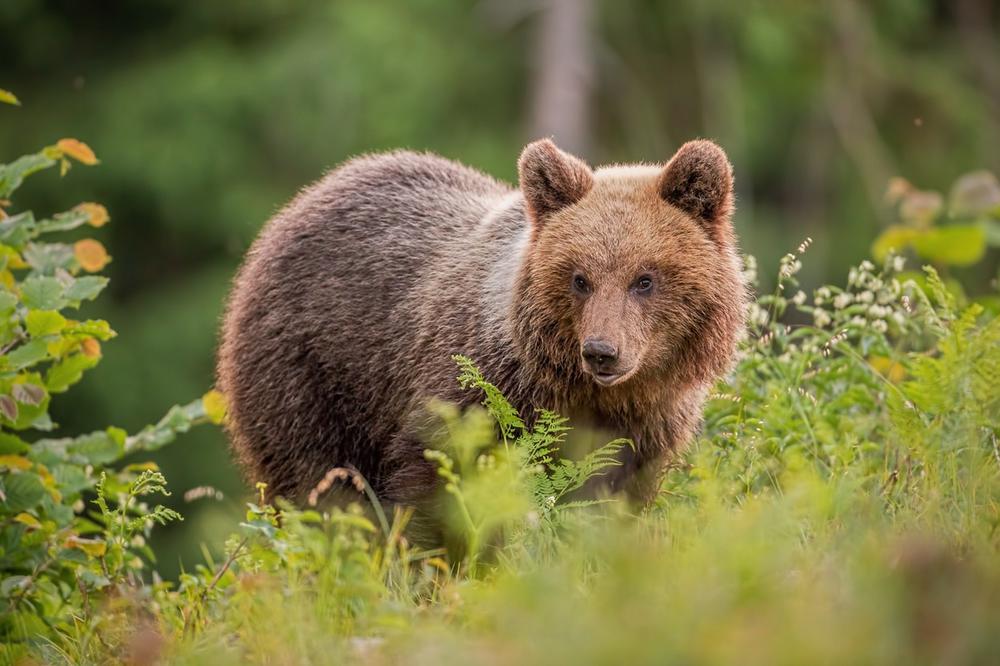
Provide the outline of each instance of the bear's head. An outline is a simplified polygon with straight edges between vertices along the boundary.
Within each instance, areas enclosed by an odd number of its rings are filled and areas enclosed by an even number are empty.
[[[613,166],[592,170],[586,163],[560,150],[551,140],[539,140],[527,146],[519,159],[520,186],[531,231],[514,301],[519,344],[549,369],[613,395],[641,382],[709,382],[730,365],[744,325],[746,294],[731,221],[733,206],[733,179],[731,166],[722,148],[704,139],[684,144],[666,164]]]

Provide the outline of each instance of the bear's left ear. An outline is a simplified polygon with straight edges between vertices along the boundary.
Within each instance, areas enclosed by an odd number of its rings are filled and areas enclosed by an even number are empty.
[[[593,172],[585,162],[561,150],[549,139],[542,139],[534,142],[525,147],[518,161],[520,187],[524,196],[529,215],[536,228],[540,228],[547,216],[582,199],[593,186]]]
[[[659,182],[659,191],[664,200],[686,212],[700,222],[713,240],[720,243],[730,236],[731,218],[733,207],[733,179],[732,168],[724,151],[716,144],[707,140],[696,140],[685,143],[676,153],[665,167]]]

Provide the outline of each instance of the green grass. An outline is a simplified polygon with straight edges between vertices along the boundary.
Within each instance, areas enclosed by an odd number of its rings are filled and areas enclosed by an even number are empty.
[[[155,502],[167,492],[167,480],[154,464],[135,462],[197,425],[222,421],[225,397],[213,391],[132,435],[115,426],[74,437],[50,437],[49,403],[99,362],[101,345],[115,335],[106,321],[79,320],[78,307],[97,297],[108,281],[97,274],[108,258],[49,236],[104,225],[103,209],[92,204],[46,218],[24,211],[0,217],[0,663],[103,664],[286,664],[371,663],[456,664],[695,663],[742,664],[993,663],[1000,654],[1000,303],[995,292],[970,302],[954,278],[940,279],[936,271],[905,272],[901,258],[886,255],[881,269],[866,261],[849,271],[845,285],[800,292],[796,277],[809,240],[780,261],[776,292],[755,299],[739,362],[709,397],[702,434],[667,470],[656,503],[639,513],[615,498],[573,503],[565,498],[590,478],[607,471],[623,441],[611,442],[580,460],[560,459],[559,449],[570,423],[556,414],[522,415],[477,371],[474,359],[456,358],[456,380],[482,397],[481,410],[432,405],[444,426],[425,454],[438,468],[450,549],[420,550],[405,538],[411,513],[381,506],[364,479],[348,469],[331,469],[316,497],[336,486],[355,487],[358,503],[343,509],[250,503],[243,523],[234,525],[222,560],[207,556],[172,582],[159,579],[148,539],[156,526],[182,517]],[[66,140],[0,167],[0,207],[27,176],[45,169],[96,162],[88,147]],[[993,195],[981,197],[975,253],[934,245],[963,260],[982,255],[999,213]],[[747,258],[747,279],[756,285],[756,262]]]
[[[471,390],[485,390],[485,409],[462,415],[441,406],[450,435],[433,455],[447,481],[455,535],[468,546],[463,561],[447,562],[442,552],[415,551],[404,538],[405,512],[374,520],[371,510],[299,510],[251,505],[242,532],[231,539],[228,561],[210,563],[183,577],[179,586],[127,587],[76,633],[36,647],[47,660],[102,663],[145,649],[181,664],[276,663],[720,663],[987,663],[1000,654],[1000,453],[996,441],[1000,418],[1000,320],[974,304],[961,310],[931,270],[925,290],[898,281],[890,263],[884,272],[868,264],[852,270],[847,287],[819,289],[811,300],[793,296],[797,256],[784,262],[777,294],[759,299],[740,363],[708,402],[704,433],[667,475],[655,506],[637,516],[617,501],[565,506],[552,500],[607,464],[607,449],[584,462],[559,461],[555,451],[565,426],[552,414],[531,432],[468,360],[462,360],[462,381]],[[788,327],[778,321],[805,315],[822,325]],[[497,419],[505,441],[493,440]]]

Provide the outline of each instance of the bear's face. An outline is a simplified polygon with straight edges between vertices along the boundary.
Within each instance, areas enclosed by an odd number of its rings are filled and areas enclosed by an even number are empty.
[[[732,206],[732,174],[722,149],[707,141],[686,143],[666,166],[630,166],[605,168],[594,172],[581,161],[560,151],[548,140],[528,145],[520,161],[521,186],[533,228],[526,273],[531,302],[537,306],[537,335],[548,337],[543,343],[558,364],[573,364],[602,389],[623,385],[639,375],[654,379],[718,342],[712,328],[724,327],[731,338],[744,298],[730,219]],[[717,349],[722,366],[732,351]]]

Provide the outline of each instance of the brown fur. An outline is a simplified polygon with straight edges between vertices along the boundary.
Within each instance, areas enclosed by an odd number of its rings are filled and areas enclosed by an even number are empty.
[[[651,498],[666,459],[690,439],[700,420],[701,405],[708,387],[731,363],[744,322],[745,296],[731,223],[733,175],[723,152],[707,140],[686,143],[666,166],[609,167],[595,171],[546,140],[528,145],[519,162],[521,189],[516,191],[480,173],[433,155],[398,152],[352,159],[307,189],[267,224],[237,276],[225,318],[217,378],[229,401],[229,432],[249,479],[267,481],[272,493],[300,501],[332,466],[355,466],[386,501],[419,504],[429,499],[437,485],[434,469],[423,457],[424,445],[413,425],[427,400],[436,397],[466,405],[480,399],[458,388],[452,354],[469,355],[526,416],[543,407],[636,442],[636,450],[608,483],[642,501]],[[600,385],[580,352],[587,340],[600,340],[618,350],[616,359],[606,362],[622,375],[611,385]],[[639,294],[636,279],[648,276],[652,288]],[[576,275],[587,281],[586,294],[574,288]]]

